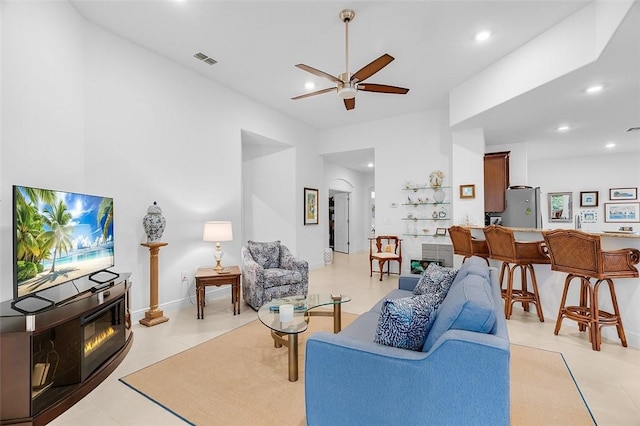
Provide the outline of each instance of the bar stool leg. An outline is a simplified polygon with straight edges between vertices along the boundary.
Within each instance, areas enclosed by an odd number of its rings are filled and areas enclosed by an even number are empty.
[[[536,311],[539,318],[540,322],[544,322],[544,317],[541,304],[540,302],[538,289],[537,282],[533,265],[530,264],[526,266],[529,271],[531,280],[533,295],[535,301]]]
[[[505,304],[505,318],[509,320],[511,315],[513,306],[513,276],[517,265],[510,267],[506,263],[508,273],[507,280],[507,284]]]
[[[528,293],[528,289],[526,272],[528,265],[519,265],[521,280],[521,292],[523,297],[526,297]],[[521,304],[525,312],[529,312],[529,302],[525,301],[522,301]]]
[[[590,333],[592,346],[592,350],[600,351],[601,335],[600,325],[599,321],[600,317],[600,313],[598,305],[598,290],[601,280],[598,280],[592,289],[589,285],[589,294],[591,303],[589,307],[590,309]]]
[[[615,291],[613,281],[610,279],[606,279],[609,286],[610,292],[611,297],[615,315],[617,319],[616,324],[617,331],[623,347],[627,347],[627,342],[626,337],[622,323],[621,316],[618,305]]]
[[[560,304],[558,315],[554,332],[554,335],[558,335],[562,322],[565,312],[566,300],[571,280],[576,277],[570,274],[569,274],[565,280],[565,283],[563,293]]]

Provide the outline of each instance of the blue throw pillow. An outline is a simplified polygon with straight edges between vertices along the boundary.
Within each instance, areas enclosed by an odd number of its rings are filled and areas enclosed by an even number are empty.
[[[434,263],[430,263],[414,289],[414,295],[432,295],[436,300],[437,304],[441,303],[444,299],[456,276],[457,272],[458,271],[451,268],[443,267]]]
[[[428,295],[395,299],[388,299],[384,301],[380,315],[374,341],[379,344],[418,351],[422,350],[427,335],[435,318],[435,312],[436,308],[433,297]]]

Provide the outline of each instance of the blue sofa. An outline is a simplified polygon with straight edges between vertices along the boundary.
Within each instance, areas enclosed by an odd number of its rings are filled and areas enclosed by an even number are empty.
[[[363,314],[338,334],[321,332],[311,335],[306,344],[305,381],[306,420],[308,425],[508,425],[510,420],[510,379],[509,370],[510,346],[496,269],[488,267],[484,258],[472,257],[465,262],[458,272],[446,296],[437,310],[436,317],[422,351],[414,351],[373,343],[383,300],[411,296],[420,275],[402,275],[399,280],[399,289],[393,290],[369,311]]]

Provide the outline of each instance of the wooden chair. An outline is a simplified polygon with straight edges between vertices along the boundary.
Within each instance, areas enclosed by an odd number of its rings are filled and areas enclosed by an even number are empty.
[[[490,225],[483,229],[489,249],[491,259],[503,261],[499,279],[502,286],[506,270],[508,276],[506,287],[502,289],[502,296],[505,301],[505,319],[510,319],[515,301],[522,303],[523,309],[528,312],[530,303],[535,304],[539,321],[544,322],[544,318],[539,296],[537,282],[533,264],[549,264],[550,260],[543,250],[544,241],[526,242],[516,241],[513,230],[502,226]],[[521,289],[513,289],[513,274],[518,267],[521,272]],[[527,272],[529,272],[532,288],[530,292],[528,287]]]
[[[469,228],[458,226],[450,226],[448,230],[453,246],[454,255],[455,254],[463,256],[463,264],[468,257],[477,256],[484,258],[489,265],[488,259],[490,254],[486,240],[477,239],[473,237]]]
[[[618,306],[612,278],[635,278],[639,276],[638,270],[633,266],[640,262],[640,250],[632,248],[607,251],[601,249],[600,236],[576,230],[555,230],[543,232],[543,236],[550,256],[552,270],[568,273],[565,283],[554,334],[558,335],[563,318],[568,318],[577,322],[580,332],[589,329],[589,337],[593,350],[599,351],[601,344],[601,327],[606,326],[615,326],[623,347],[628,347]],[[602,282],[607,282],[613,307],[613,314],[599,309],[599,287]],[[580,281],[579,305],[567,306],[566,301],[571,282],[576,278]],[[596,279],[595,284],[590,279]]]
[[[401,272],[402,256],[401,243],[402,240],[396,236],[379,236],[374,238],[370,238],[370,277],[372,277],[373,271],[373,262],[377,261],[379,265],[380,275],[380,281],[382,281],[384,264],[387,263],[387,275],[390,275],[390,266],[388,262],[393,261],[398,261],[398,274],[402,273]]]

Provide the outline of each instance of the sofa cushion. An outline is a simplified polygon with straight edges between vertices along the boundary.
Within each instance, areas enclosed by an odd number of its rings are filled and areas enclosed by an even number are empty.
[[[425,339],[433,321],[435,309],[432,296],[428,295],[422,295],[418,296],[408,297],[397,299],[389,299],[384,301],[378,320],[376,335],[374,341],[380,344],[401,348],[415,350],[421,350],[424,344]]]
[[[489,270],[485,259],[477,256],[473,256],[465,261],[460,268],[453,282],[452,286],[456,285],[469,275],[477,275],[482,277],[488,280],[490,279]]]
[[[248,241],[248,249],[253,259],[264,269],[275,268],[279,268],[280,246],[280,241],[266,242],[262,242]]]
[[[491,291],[490,283],[485,279],[477,275],[470,274],[457,285],[452,286],[444,300],[441,304],[430,332],[427,337],[422,351],[429,351],[441,335],[449,329],[455,329],[486,333],[491,332],[496,320],[493,297]]]
[[[443,267],[431,262],[420,278],[413,292],[416,295],[421,295],[430,294],[434,296],[437,304],[441,303],[448,291],[456,276],[457,271],[451,268]]]
[[[287,285],[295,285],[300,283],[302,279],[300,272],[296,271],[287,270],[278,268],[268,268],[270,269],[265,269],[264,274],[265,279],[263,285],[264,289],[268,288]]]

